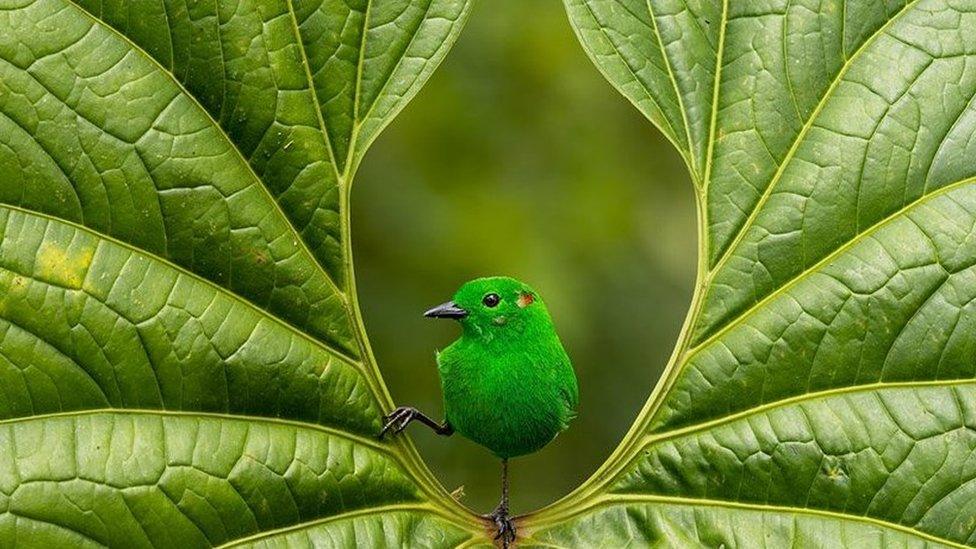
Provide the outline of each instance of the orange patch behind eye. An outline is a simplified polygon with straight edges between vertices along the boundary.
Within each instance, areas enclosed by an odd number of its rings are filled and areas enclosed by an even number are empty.
[[[530,293],[526,292],[521,292],[517,300],[517,303],[520,308],[524,308],[532,304],[535,300],[534,296]]]

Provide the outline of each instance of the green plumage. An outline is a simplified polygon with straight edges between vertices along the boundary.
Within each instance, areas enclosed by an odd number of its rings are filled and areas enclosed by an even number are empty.
[[[492,277],[473,280],[461,287],[454,298],[454,304],[468,313],[458,320],[462,327],[461,337],[437,355],[447,421],[458,432],[504,459],[538,451],[566,428],[575,415],[578,399],[577,381],[570,361],[557,335],[545,304],[532,288],[512,278]],[[489,306],[495,299],[485,299],[491,294],[498,295],[497,305]]]
[[[386,422],[379,434],[380,439],[387,433],[400,434],[413,420],[422,423],[440,435],[449,436],[456,432],[486,447],[502,459],[502,498],[493,513],[482,516],[493,523],[504,548],[516,539],[516,525],[509,512],[508,459],[539,450],[565,429],[573,418],[578,401],[578,386],[571,363],[556,333],[544,303],[532,288],[511,277],[478,278],[467,283],[455,294],[454,300],[428,310],[425,317],[457,319],[462,327],[461,337],[436,356],[444,397],[446,420],[441,424],[413,407],[399,406],[385,417]]]

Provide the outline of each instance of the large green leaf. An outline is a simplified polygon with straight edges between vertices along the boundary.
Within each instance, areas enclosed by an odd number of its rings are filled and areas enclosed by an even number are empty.
[[[698,201],[700,226],[699,276],[693,303],[669,367],[625,440],[602,468],[572,495],[527,519],[524,534],[546,546],[651,544],[722,546],[865,546],[976,545],[976,139],[976,3],[971,0],[771,0],[565,0],[572,23],[585,49],[606,78],[672,141],[688,165]]]
[[[377,441],[383,408],[391,406],[363,334],[352,271],[348,201],[352,176],[370,142],[422,85],[455,39],[469,11],[469,0],[243,0],[232,2],[49,0],[0,0],[0,541],[38,547],[88,545],[197,547],[232,543],[277,545],[290,542],[435,545],[486,540],[483,525],[442,491],[407,441]]]

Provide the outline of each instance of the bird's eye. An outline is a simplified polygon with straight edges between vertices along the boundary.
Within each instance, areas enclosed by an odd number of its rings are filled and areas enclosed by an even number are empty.
[[[490,294],[485,295],[483,299],[483,304],[489,308],[493,308],[497,306],[500,302],[500,298],[497,294],[493,293],[488,293]]]

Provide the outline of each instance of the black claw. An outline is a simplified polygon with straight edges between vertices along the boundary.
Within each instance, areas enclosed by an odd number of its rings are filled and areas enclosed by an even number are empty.
[[[497,532],[493,539],[497,540],[501,540],[504,548],[508,548],[510,543],[514,542],[516,538],[516,528],[514,520],[510,517],[507,509],[499,505],[491,514],[484,516],[488,519],[493,520],[497,528]]]
[[[412,421],[417,420],[434,430],[438,434],[444,436],[450,436],[453,432],[453,427],[446,421],[440,424],[413,407],[402,406],[397,408],[391,413],[384,418],[385,423],[378,436],[381,440],[390,431],[393,435],[402,432]]]
[[[391,413],[385,417],[386,422],[378,436],[382,439],[392,428],[392,434],[397,434],[401,432],[408,426],[410,422],[414,420],[419,412],[416,409],[411,407],[402,406],[397,408]]]

